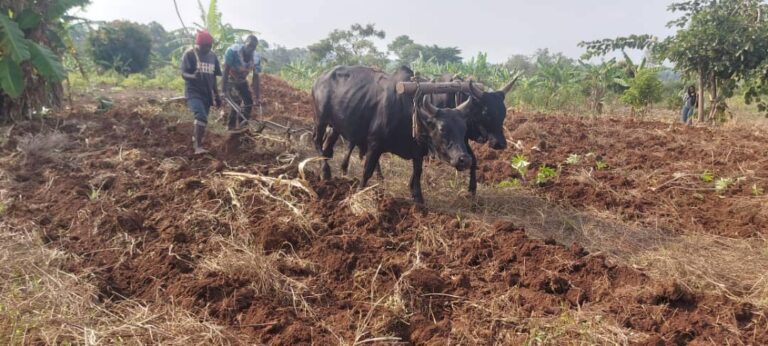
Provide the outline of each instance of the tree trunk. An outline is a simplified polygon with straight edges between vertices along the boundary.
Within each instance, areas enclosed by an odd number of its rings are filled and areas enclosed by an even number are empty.
[[[711,102],[709,114],[709,119],[710,121],[714,121],[718,106],[718,92],[717,81],[716,77],[712,76],[711,87]]]
[[[698,90],[697,102],[698,104],[698,112],[699,122],[705,122],[704,103],[704,94],[705,96],[704,87],[704,78],[702,69],[699,69]]]

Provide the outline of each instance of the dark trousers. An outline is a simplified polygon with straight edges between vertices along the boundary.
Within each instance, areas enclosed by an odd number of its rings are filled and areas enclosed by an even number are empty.
[[[187,103],[188,107],[193,114],[196,121],[202,124],[207,124],[207,121],[210,110],[210,105],[205,101],[199,98],[188,98]]]
[[[239,116],[235,110],[231,110],[228,121],[228,129],[236,129],[238,121],[242,123],[247,120],[251,120],[251,115],[253,104],[252,96],[247,81],[242,82],[237,82],[232,84],[228,93],[234,102],[240,105],[242,113],[245,119],[239,119]]]

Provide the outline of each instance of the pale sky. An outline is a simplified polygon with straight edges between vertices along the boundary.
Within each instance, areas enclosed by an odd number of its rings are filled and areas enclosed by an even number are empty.
[[[441,0],[383,0],[377,1],[353,0],[219,0],[224,22],[231,23],[236,27],[257,31],[266,41],[289,47],[304,47],[318,41],[337,28],[347,28],[354,23],[374,23],[387,33],[387,38],[378,45],[383,47],[398,35],[407,34],[418,43],[460,47],[464,57],[474,56],[478,52],[488,52],[491,62],[503,62],[512,54],[531,54],[539,48],[548,48],[554,52],[562,52],[577,59],[584,51],[576,45],[581,41],[647,33],[663,37],[673,32],[664,25],[675,16],[665,10],[672,0],[475,0],[469,1]],[[172,0],[93,0],[85,12],[78,15],[97,20],[125,19],[143,23],[157,21],[169,30],[181,26],[175,13]],[[197,0],[177,0],[187,27],[199,17]],[[202,0],[207,7],[208,0]]]

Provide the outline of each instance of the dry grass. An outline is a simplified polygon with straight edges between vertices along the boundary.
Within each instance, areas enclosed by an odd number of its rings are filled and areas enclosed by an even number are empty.
[[[737,300],[747,302],[763,308],[768,307],[768,270],[768,242],[764,240],[734,239],[702,234],[687,234],[660,242],[657,249],[636,254],[626,259],[630,264],[643,269],[652,275],[677,279],[691,288],[699,291],[718,292]]]
[[[415,290],[409,284],[409,277],[415,269],[424,268],[419,255],[420,251],[417,249],[408,255],[411,261],[410,267],[402,273],[394,283],[386,285],[377,282],[382,273],[383,263],[379,265],[375,271],[371,270],[359,271],[355,273],[355,279],[358,291],[356,296],[361,300],[360,304],[368,306],[365,314],[360,314],[354,324],[356,328],[354,334],[354,339],[350,342],[342,342],[347,345],[357,345],[375,343],[398,343],[403,340],[391,333],[391,327],[398,323],[406,323],[415,308],[413,296]]]
[[[317,217],[306,208],[306,203],[317,199],[317,194],[306,180],[297,178],[293,179],[283,176],[276,178],[255,174],[232,172],[223,172],[224,177],[230,181],[225,184],[227,193],[230,197],[232,205],[230,212],[230,226],[233,232],[241,234],[248,234],[248,227],[249,219],[244,212],[253,208],[253,201],[257,199],[269,204],[276,205],[290,212],[288,215],[281,216],[282,221],[286,224],[296,225],[304,232],[306,237],[312,237],[319,221]],[[243,187],[242,182],[250,182],[256,186]],[[244,201],[251,204],[243,206]]]
[[[275,178],[256,174],[233,172],[224,172],[223,175],[240,181],[249,180],[257,183],[257,191],[265,197],[265,199],[270,199],[278,202],[284,205],[299,218],[304,218],[303,206],[301,204],[302,198],[299,194],[303,194],[313,199],[317,199],[317,194],[305,180],[282,177]],[[237,197],[234,193],[234,190],[230,189],[229,191],[232,196],[233,200],[237,201]],[[308,220],[303,221],[308,223]]]
[[[0,259],[5,264],[0,270],[0,344],[26,344],[38,342],[49,344],[166,344],[175,345],[214,344],[229,344],[238,337],[227,334],[226,329],[213,323],[204,315],[192,314],[170,302],[147,305],[128,299],[115,302],[100,303],[97,297],[98,289],[91,282],[92,275],[86,271],[74,275],[59,269],[79,260],[75,257],[46,245],[40,240],[36,226],[30,221],[19,227],[5,222],[0,225]],[[286,222],[296,222],[297,218],[310,219],[304,212],[302,202],[316,198],[316,194],[303,179],[295,179],[240,175],[236,177],[215,176],[200,183],[207,184],[223,198],[195,209],[183,223],[188,226],[195,226],[199,231],[220,232],[225,222],[233,227],[225,234],[232,237],[248,234],[243,231],[249,220],[242,210],[269,199],[295,212],[297,217]],[[281,295],[292,302],[298,312],[314,315],[306,298],[310,293],[306,285],[280,273],[278,265],[312,272],[315,267],[293,255],[278,253],[268,256],[254,251],[231,238],[218,237],[222,250],[217,256],[205,259],[201,268],[233,275],[249,275],[259,279],[253,280],[255,291]],[[20,139],[18,149],[24,158],[52,157],[68,144],[66,136],[56,133],[42,135],[28,135]],[[114,245],[130,252],[137,240],[123,233],[113,239]],[[4,213],[5,206],[13,202],[6,192],[10,182],[3,178],[0,182],[0,214]],[[165,179],[184,164],[182,158],[163,160],[160,166],[167,173]],[[116,161],[135,159],[132,150],[121,151]],[[260,188],[250,191],[236,180],[251,180]],[[284,169],[289,170],[297,164],[291,161]],[[166,188],[173,190],[180,187],[169,183]]]
[[[644,341],[646,336],[619,326],[614,320],[605,317],[599,312],[576,309],[563,309],[559,315],[543,317],[531,317],[530,313],[522,308],[522,302],[517,290],[513,288],[503,295],[491,297],[483,301],[473,301],[455,297],[453,310],[458,310],[462,320],[456,321],[451,337],[460,344],[483,344],[493,340],[493,344],[556,345],[625,345]]]
[[[254,283],[252,287],[258,295],[280,297],[289,301],[295,298],[296,294],[304,294],[308,292],[308,287],[303,283],[293,279],[281,273],[279,269],[282,266],[289,266],[293,268],[299,268],[310,272],[314,272],[314,265],[297,257],[278,252],[267,255],[255,244],[243,243],[242,239],[226,239],[222,237],[215,237],[211,242],[220,246],[220,251],[214,256],[202,259],[200,263],[201,275],[209,273],[217,273],[233,278],[247,278]]]
[[[525,228],[530,236],[541,238],[552,238],[565,245],[575,242],[595,253],[603,253],[622,263],[639,268],[656,277],[664,279],[675,279],[700,292],[722,293],[740,301],[748,302],[760,307],[768,307],[768,275],[763,268],[768,268],[768,239],[733,239],[698,233],[688,233],[680,236],[672,235],[662,228],[664,220],[659,220],[659,227],[651,228],[623,221],[620,217],[609,212],[596,210],[579,211],[561,207],[522,189],[504,189],[480,185],[477,198],[458,198],[466,187],[466,176],[461,174],[458,179],[456,173],[445,167],[426,167],[424,174],[424,184],[425,196],[430,209],[451,214],[459,213],[487,224],[501,219],[510,221]],[[406,183],[410,174],[410,163],[391,157],[383,166],[386,179],[382,188],[390,193],[407,198],[409,191]],[[439,237],[430,240],[430,232],[420,233],[420,243],[430,247],[440,246]],[[763,196],[747,200],[763,216]],[[668,184],[683,184],[698,176],[687,176]],[[579,179],[590,179],[589,174],[582,174]]]
[[[44,158],[49,159],[54,157],[57,153],[59,151],[63,149],[69,144],[69,140],[65,134],[58,132],[50,132],[48,133],[42,133],[32,134],[28,133],[21,136],[17,139],[17,150],[21,152],[26,160],[33,160],[36,158]]]
[[[349,207],[352,213],[358,216],[365,215],[377,216],[377,207],[379,198],[378,197],[376,189],[379,185],[373,185],[350,195],[341,203]]]
[[[44,245],[29,225],[18,227],[3,222],[0,226],[0,260],[3,264],[0,271],[0,343],[8,345],[27,344],[41,342],[47,344],[161,344],[183,345],[202,344],[226,344],[230,338],[222,333],[223,328],[209,321],[170,304],[143,305],[135,301],[125,300],[118,303],[100,303],[96,297],[97,288],[88,282],[89,273],[71,274],[58,269],[65,263],[76,262],[77,258]]]
[[[768,264],[768,246],[764,241],[728,239],[710,236],[668,237],[660,231],[623,223],[614,215],[596,211],[586,212],[561,208],[521,190],[502,190],[482,185],[477,198],[457,198],[465,193],[467,177],[443,166],[427,166],[424,177],[424,190],[430,209],[457,215],[461,222],[489,223],[503,218],[526,228],[531,235],[546,238],[552,237],[562,243],[578,242],[593,251],[601,251],[658,277],[677,278],[694,289],[721,293],[761,306],[768,306],[768,275],[763,273]],[[62,264],[79,260],[42,244],[30,225],[15,228],[3,222],[0,226],[0,280],[0,344],[19,344],[33,342],[87,344],[225,344],[229,339],[221,327],[170,304],[158,304],[148,307],[129,300],[107,305],[97,302],[95,287],[89,283],[88,274],[74,275],[60,271]],[[228,223],[231,232],[213,238],[221,251],[200,261],[201,273],[215,272],[234,278],[249,277],[257,294],[278,296],[293,305],[296,311],[324,326],[311,306],[312,286],[280,273],[282,266],[315,272],[315,265],[289,253],[265,254],[246,230],[249,220],[244,211],[253,207],[254,201],[267,201],[291,211],[293,216],[285,221],[303,224],[308,231],[313,220],[302,204],[317,197],[305,181],[304,167],[313,160],[299,163],[299,179],[232,172],[206,180],[206,184],[226,197],[191,213],[186,223],[205,226],[203,230],[214,231],[219,224]],[[643,340],[643,335],[635,335],[594,311],[564,309],[560,317],[532,318],[521,310],[517,294],[513,288],[503,295],[476,302],[452,296],[452,308],[471,320],[454,322],[451,338],[465,344],[477,344],[489,341],[487,333],[495,332],[496,343],[557,344],[626,344]],[[418,255],[422,250],[447,251],[450,236],[443,230],[425,225],[418,230],[410,259],[411,267],[396,280],[381,283],[381,268],[355,273],[355,296],[363,311],[354,322],[353,338],[345,340],[326,327],[343,344],[387,343],[399,341],[387,331],[394,320],[407,320],[412,310],[415,291],[408,283],[409,273],[422,267]],[[381,188],[405,199],[409,195],[410,162],[389,157],[383,166],[386,178]],[[377,188],[370,188],[350,196],[345,202],[356,214],[376,213]],[[20,150],[27,156],[50,153],[66,146],[65,142],[31,136]],[[299,156],[281,158],[282,170],[294,169]],[[178,169],[179,162],[168,160],[161,165],[166,172]],[[283,140],[265,135],[255,139],[287,145]],[[353,176],[360,177],[359,164],[352,164]],[[338,158],[333,165],[338,175]],[[126,244],[135,242],[126,235]],[[0,204],[4,197],[0,188]]]

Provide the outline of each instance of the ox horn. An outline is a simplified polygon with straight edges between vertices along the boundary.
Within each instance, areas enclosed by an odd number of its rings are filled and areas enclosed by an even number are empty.
[[[507,94],[508,93],[512,90],[514,86],[521,76],[521,73],[519,72],[515,72],[512,81],[503,87],[501,91],[503,94]]]
[[[420,105],[427,115],[431,117],[435,117],[437,115],[438,109],[438,108],[433,105],[428,99],[429,96],[425,95],[422,99],[421,105]]]
[[[472,96],[480,100],[482,100],[483,97],[485,93],[483,90],[476,86],[472,80],[470,80],[469,83],[469,89]]]
[[[456,108],[459,112],[460,111],[465,114],[468,114],[471,107],[472,102],[472,98],[470,97],[468,100],[463,103]]]

